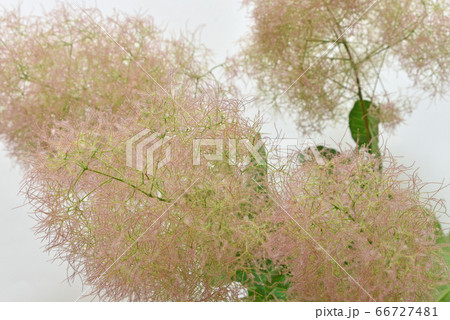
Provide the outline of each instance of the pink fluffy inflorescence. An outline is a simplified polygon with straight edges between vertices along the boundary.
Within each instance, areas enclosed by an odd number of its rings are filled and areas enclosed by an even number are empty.
[[[430,300],[435,287],[448,279],[448,272],[435,244],[435,210],[432,200],[422,199],[418,180],[393,164],[380,168],[379,160],[362,152],[345,151],[322,165],[309,161],[292,164],[282,170],[256,161],[245,147],[238,144],[236,154],[230,151],[228,142],[246,139],[252,146],[258,142],[260,125],[244,119],[241,100],[227,98],[221,86],[209,76],[206,52],[187,39],[165,40],[148,17],[117,16],[104,19],[96,10],[76,10],[62,7],[42,17],[24,18],[12,11],[0,17],[2,39],[0,54],[0,135],[27,170],[23,188],[38,220],[36,230],[56,257],[69,263],[73,276],[80,275],[93,294],[105,300],[160,301],[237,301],[245,295],[243,284],[237,282],[236,273],[248,274],[247,288],[260,286],[254,269],[267,269],[271,263],[285,270],[289,285],[287,299],[292,301],[349,300]],[[163,161],[166,149],[170,148],[171,160],[163,166],[154,166],[152,172],[127,164],[127,140],[146,129],[158,134],[158,138],[170,137],[169,143],[154,154],[154,164]],[[200,163],[193,165],[194,139],[220,139],[225,147],[220,158],[209,162],[202,154]],[[323,99],[321,84],[307,77],[303,97]],[[284,38],[260,36],[269,41],[289,41]],[[342,10],[356,10],[348,1]],[[280,7],[277,12],[281,17],[289,8]],[[211,154],[214,148],[205,147],[202,151]],[[261,148],[258,152],[267,160],[266,152]],[[104,30],[123,47],[104,34]],[[325,70],[318,64],[317,73]],[[269,274],[261,270],[261,277]]]
[[[433,301],[436,285],[449,282],[449,271],[439,253],[440,249],[436,243],[437,229],[435,214],[443,208],[440,200],[431,198],[422,192],[424,185],[415,175],[410,175],[407,169],[396,164],[393,159],[385,158],[383,171],[379,171],[381,160],[363,151],[345,150],[322,165],[312,160],[295,167],[287,174],[278,189],[278,211],[269,219],[280,227],[267,242],[268,249],[274,258],[289,266],[291,277],[290,299],[301,301],[395,301]]]
[[[395,96],[382,85],[380,74],[385,63],[405,71],[418,86],[433,95],[447,92],[450,81],[448,70],[450,66],[450,18],[448,14],[449,0],[399,0],[394,2],[386,0],[334,0],[304,0],[300,1],[284,0],[245,0],[253,19],[251,33],[244,40],[244,49],[239,67],[256,80],[262,97],[267,99],[274,106],[295,114],[299,129],[306,131],[323,129],[329,120],[334,121],[342,119],[356,100],[371,100],[377,105],[394,103],[397,110],[408,111],[414,106],[404,96]]]
[[[111,17],[103,17],[98,10],[69,8],[63,6],[40,17],[22,17],[17,11],[5,12],[0,19],[2,38],[0,57],[1,119],[0,134],[13,154],[27,170],[23,188],[38,220],[36,230],[56,257],[68,262],[74,277],[80,274],[93,293],[106,300],[173,301],[237,300],[243,289],[231,280],[237,271],[255,259],[252,253],[262,241],[263,231],[257,227],[258,222],[247,218],[264,207],[257,207],[259,194],[252,180],[252,168],[243,166],[245,153],[240,152],[233,160],[237,165],[231,165],[227,155],[212,164],[203,159],[200,165],[193,166],[193,139],[222,139],[227,147],[229,139],[257,139],[258,125],[248,123],[241,115],[242,103],[237,99],[224,99],[222,89],[208,75],[206,67],[208,60],[205,50],[187,37],[166,40],[148,16],[128,16],[119,14]],[[126,165],[126,142],[145,128],[159,137],[170,136],[171,162],[151,172]],[[162,161],[165,152],[155,154],[155,162]]]
[[[230,139],[257,138],[257,130],[240,117],[240,101],[222,100],[209,88],[208,93],[194,98],[190,95],[166,97],[161,90],[158,95],[142,94],[141,99],[125,105],[127,118],[103,112],[94,113],[90,123],[80,122],[77,126],[63,121],[55,123],[59,130],[45,140],[47,146],[44,151],[35,153],[27,162],[29,168],[24,185],[24,190],[38,219],[37,231],[47,242],[47,249],[69,263],[74,275],[79,274],[92,289],[89,293],[106,300],[157,301],[201,301],[238,300],[243,288],[232,281],[236,273],[257,258],[266,232],[260,219],[248,218],[268,209],[257,190],[252,179],[256,169],[245,163],[245,153],[241,152],[233,159],[238,165],[231,164],[226,153],[221,161],[210,162],[203,158],[200,164],[193,165],[193,139],[220,139],[226,142]],[[153,156],[154,168],[152,172],[140,171],[126,165],[126,140],[146,128],[170,137],[171,160],[163,168],[155,165],[166,156],[163,148]]]
[[[192,87],[206,72],[207,56],[204,48],[189,37],[183,36],[167,40],[160,29],[155,26],[152,17],[144,14],[131,16],[119,13],[105,18],[98,9],[77,8],[59,4],[54,10],[38,16],[22,16],[19,10],[3,11],[0,17],[0,31],[1,35],[0,50],[0,134],[13,155],[20,160],[28,153],[46,147],[42,136],[38,138],[35,132],[42,132],[43,126],[47,126],[47,136],[54,130],[54,121],[64,120],[75,124],[79,122],[89,122],[90,112],[101,111],[117,114],[126,100],[131,100],[142,92],[154,92],[163,88],[171,95],[189,80]]]

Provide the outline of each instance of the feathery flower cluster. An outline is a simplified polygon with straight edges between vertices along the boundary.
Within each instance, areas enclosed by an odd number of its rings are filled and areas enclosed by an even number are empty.
[[[129,16],[121,14],[104,18],[97,9],[85,9],[79,10],[61,5],[43,16],[22,17],[19,11],[5,11],[0,18],[0,115],[0,134],[7,144],[12,154],[20,159],[28,152],[43,148],[42,141],[36,136],[35,131],[40,131],[45,123],[49,126],[47,130],[49,134],[53,128],[51,119],[56,120],[64,119],[72,122],[87,121],[90,112],[97,110],[116,113],[125,100],[132,97],[142,91],[152,92],[163,87],[171,94],[189,79],[198,78],[204,74],[207,61],[205,49],[194,44],[193,40],[182,37],[178,39],[168,40],[163,37],[161,30],[155,27],[151,17],[144,15]]]
[[[398,61],[401,66],[414,80],[416,84],[434,95],[448,90],[450,79],[448,71],[450,67],[450,19],[448,12],[449,0],[400,0],[395,2],[384,0],[306,0],[302,1],[284,0],[245,0],[251,11],[254,23],[242,56],[245,71],[257,80],[263,97],[268,97],[277,108],[282,107],[296,115],[298,127],[306,131],[323,129],[328,120],[339,120],[345,115],[356,100],[370,100],[377,104],[388,104],[392,99],[398,109],[404,109],[403,97],[393,98],[390,92],[378,92],[379,74],[384,63]]]
[[[62,7],[42,17],[23,18],[16,12],[7,12],[0,19],[2,38],[0,55],[1,75],[1,135],[12,152],[27,169],[24,189],[38,219],[37,232],[47,243],[47,248],[69,264],[75,275],[82,275],[86,284],[92,285],[92,293],[109,300],[236,300],[243,289],[231,280],[237,271],[252,262],[254,243],[261,242],[262,229],[255,227],[254,211],[259,193],[253,184],[251,167],[243,167],[245,152],[241,145],[234,161],[241,166],[231,166],[225,157],[222,162],[192,166],[193,138],[257,139],[257,125],[250,125],[243,119],[240,101],[223,99],[221,89],[207,81],[206,51],[188,39],[165,40],[147,16],[121,16],[103,18],[97,10],[78,10]],[[144,128],[172,137],[170,144],[173,162],[149,175],[126,166],[125,144],[127,140]],[[160,161],[163,155],[159,153],[154,160]]]
[[[449,282],[449,271],[439,254],[439,247],[436,243],[436,212],[442,208],[439,200],[428,198],[421,192],[423,185],[418,178],[393,162],[385,163],[383,172],[378,171],[380,159],[361,150],[356,152],[348,150],[342,152],[323,165],[310,160],[292,169],[284,178],[277,201],[281,205],[278,211],[270,220],[280,226],[266,244],[274,260],[289,266],[291,281],[289,300],[306,301],[373,301],[423,301],[434,300],[436,285]]]
[[[437,284],[448,281],[448,272],[436,246],[433,201],[420,199],[420,185],[413,176],[401,181],[403,171],[394,164],[378,171],[380,160],[363,153],[342,152],[323,166],[312,162],[292,163],[281,171],[255,162],[245,147],[239,144],[236,155],[224,148],[222,160],[208,161],[202,157],[199,165],[193,165],[194,139],[247,139],[254,145],[259,138],[259,123],[244,120],[241,100],[224,98],[223,88],[208,77],[206,52],[187,39],[165,40],[148,17],[117,16],[105,19],[95,10],[75,10],[62,7],[44,17],[23,18],[13,11],[0,16],[1,43],[0,52],[0,135],[27,170],[23,188],[38,219],[36,230],[56,257],[68,262],[74,275],[80,275],[92,289],[90,293],[106,300],[155,301],[233,301],[242,299],[243,288],[256,288],[255,293],[268,290],[271,300],[283,299],[287,287],[287,300],[369,300],[366,291],[377,300],[429,300]],[[172,139],[153,156],[154,165],[163,160],[166,148],[171,149],[171,161],[149,173],[127,166],[126,142],[144,128]],[[321,83],[318,76],[301,79],[301,98],[319,102],[315,120],[328,117],[319,113],[324,108],[334,113],[334,105],[327,105],[327,92],[341,96]],[[328,21],[312,1],[302,1],[298,11],[292,11],[292,1],[279,1],[278,15],[286,22],[293,21],[310,10],[310,19],[323,19],[325,29],[309,31],[325,32]],[[276,43],[294,44],[294,38],[276,36],[281,29],[274,22],[268,1],[264,14],[275,35],[260,33],[265,45],[293,56],[298,53]],[[349,19],[348,12],[356,15],[365,1],[329,1],[343,28]],[[313,68],[326,74],[334,69],[320,63]],[[344,268],[345,272],[317,247],[318,243]],[[280,287],[264,287],[265,282],[274,284],[275,278],[284,279]],[[389,112],[373,109],[379,119],[389,118]],[[276,55],[264,55],[263,63],[274,61]],[[276,77],[268,85],[283,84],[284,79]],[[304,55],[305,65],[313,56]],[[283,209],[287,210],[299,225],[290,218]],[[296,24],[285,24],[286,31]],[[314,44],[315,55],[321,46]],[[105,30],[122,48],[105,34]],[[311,241],[305,230],[317,241]],[[352,275],[361,287],[348,277]]]
[[[45,141],[48,146],[44,152],[36,153],[28,163],[30,168],[25,183],[26,194],[39,220],[36,231],[48,241],[48,247],[59,257],[69,262],[76,274],[80,274],[93,289],[92,294],[97,294],[101,299],[143,301],[202,301],[237,300],[243,289],[235,284],[232,277],[255,259],[257,251],[263,242],[264,228],[254,217],[267,209],[252,179],[254,173],[251,166],[245,166],[245,152],[238,152],[235,160],[239,165],[230,165],[226,157],[221,161],[209,162],[204,159],[199,165],[193,165],[193,139],[234,139],[256,137],[256,130],[241,119],[238,101],[222,101],[210,91],[200,97],[175,96],[176,103],[161,92],[143,96],[137,107],[126,103],[128,115],[125,119],[105,112],[98,112],[95,116],[96,125],[82,122],[76,126],[67,122],[56,123],[60,130]],[[147,174],[126,166],[125,145],[128,138],[144,128],[170,136],[171,161],[162,168],[155,167],[153,174]],[[164,157],[163,149],[154,157],[155,163]],[[181,112],[180,105],[187,113]]]

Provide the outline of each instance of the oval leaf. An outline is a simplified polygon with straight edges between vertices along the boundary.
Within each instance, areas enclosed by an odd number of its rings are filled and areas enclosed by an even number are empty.
[[[355,142],[357,142],[359,147],[365,146],[368,147],[370,153],[379,154],[378,141],[378,131],[379,121],[373,117],[369,116],[369,110],[375,107],[371,101],[363,100],[363,105],[359,99],[358,101],[355,102],[354,106],[350,112],[349,117],[349,127],[353,138]],[[362,106],[364,106],[366,111],[367,123],[368,126],[366,126],[363,109]]]

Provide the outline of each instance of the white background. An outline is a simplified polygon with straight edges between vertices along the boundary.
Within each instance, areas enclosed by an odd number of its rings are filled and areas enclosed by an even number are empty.
[[[73,301],[80,297],[82,290],[81,282],[78,278],[71,286],[66,281],[66,264],[50,263],[51,256],[43,252],[42,245],[31,229],[34,224],[27,206],[21,206],[25,199],[18,193],[23,173],[8,157],[4,145],[0,143],[0,301]],[[98,6],[105,14],[111,13],[114,8],[130,13],[143,9],[154,17],[157,25],[166,28],[169,35],[187,29],[192,31],[202,25],[202,41],[213,51],[216,63],[222,63],[227,56],[238,52],[236,41],[248,32],[249,20],[239,0],[134,0],[118,1],[106,0],[102,1],[84,1],[85,6]],[[419,168],[419,174],[422,180],[430,182],[449,182],[450,139],[450,111],[447,94],[447,102],[442,99],[433,102],[425,101],[418,106],[410,118],[392,134],[388,136],[387,145],[391,153],[399,157],[401,163]],[[266,133],[274,135],[275,127],[283,129],[283,133],[286,138],[306,138],[299,135],[289,115],[284,115],[284,119],[269,113],[265,118],[271,122],[264,127]],[[350,142],[345,122],[334,128],[330,128],[322,135],[311,136],[319,143],[344,140]],[[40,14],[42,7],[49,11],[54,5],[54,1],[26,1],[22,2],[22,13]],[[17,6],[19,2],[11,0],[0,0],[0,4],[5,7]],[[391,80],[391,88],[395,89],[405,81],[401,78]],[[450,201],[450,190],[439,192],[439,196]],[[449,223],[448,217],[442,220]]]

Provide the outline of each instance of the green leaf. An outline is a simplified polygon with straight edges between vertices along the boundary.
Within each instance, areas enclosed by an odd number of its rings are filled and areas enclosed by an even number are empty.
[[[314,148],[317,150],[319,155],[323,158],[327,160],[332,160],[333,157],[340,155],[340,152],[335,149],[331,148],[322,145],[318,145]],[[313,151],[310,146],[309,148],[308,148],[304,151],[299,153],[298,158],[298,159],[300,163],[304,163],[307,161],[313,161],[315,160]]]
[[[264,144],[258,149],[258,153],[262,160],[262,163],[258,162],[256,158],[252,155],[250,155],[250,162],[248,166],[245,171],[250,174],[255,190],[261,193],[266,193],[266,188],[265,186],[267,182],[268,167],[267,165],[268,161],[268,157],[265,145]],[[258,143],[261,139],[261,135],[258,133],[254,138],[252,142],[254,144]]]
[[[436,221],[438,231],[437,232],[438,236],[439,236],[436,240],[437,245],[438,244],[445,245],[442,249],[441,255],[442,255],[446,262],[449,269],[450,269],[450,233],[449,235],[445,235],[440,224]],[[438,287],[438,294],[437,301],[440,302],[450,302],[450,283]]]
[[[250,195],[248,201],[240,203],[240,213],[237,213],[242,217],[247,217],[252,221],[258,213],[258,208],[262,210],[262,206],[267,206],[271,205],[271,199],[267,196],[268,176],[268,156],[265,145],[263,143],[258,149],[256,155],[251,153],[249,155],[250,160],[243,172],[248,178],[247,181],[247,187],[257,192]],[[257,145],[260,141],[263,142],[260,134],[259,133],[250,141],[253,146]]]
[[[450,302],[450,285],[446,285],[448,286],[443,286],[439,288],[439,294],[437,300],[439,302]]]
[[[322,156],[328,160],[330,160],[334,157],[340,155],[340,152],[335,149],[326,147],[327,146],[319,145],[318,144],[317,149],[321,155]]]
[[[285,301],[287,297],[286,294],[287,289],[278,288],[274,288],[270,293],[270,295],[274,297],[278,300],[280,300]]]
[[[234,278],[235,281],[243,283],[247,283],[248,279],[247,273],[242,270],[238,270]]]
[[[375,107],[371,101],[363,100],[363,103],[359,100],[355,102],[354,106],[350,112],[349,117],[349,126],[353,140],[358,143],[359,148],[360,147],[364,146],[368,147],[370,153],[379,155],[378,139],[379,129],[378,131],[379,121],[373,117],[369,116],[369,110]],[[368,127],[366,127],[363,110],[362,106],[366,107],[365,108]]]
[[[287,298],[287,291],[291,285],[288,279],[289,276],[286,267],[282,265],[280,266],[274,265],[270,259],[266,259],[264,265],[256,266],[245,270],[238,270],[233,278],[234,281],[241,282],[248,290],[248,300],[257,302],[266,301],[285,301]]]

